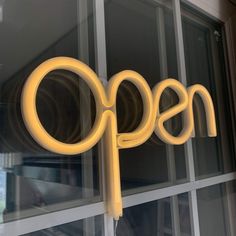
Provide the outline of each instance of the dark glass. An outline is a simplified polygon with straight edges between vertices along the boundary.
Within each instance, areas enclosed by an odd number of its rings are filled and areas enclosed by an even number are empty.
[[[230,94],[227,90],[227,78],[224,63],[225,65],[223,46],[223,34],[220,24],[213,22],[202,16],[194,13],[188,13],[192,17],[187,17],[184,10],[182,19],[186,65],[188,85],[201,84],[207,88],[212,97],[215,110],[217,126],[217,137],[208,137],[206,129],[207,127],[206,123],[204,106],[197,94],[193,101],[195,124],[195,137],[192,139],[196,178],[202,178],[220,174],[230,172],[235,170],[234,147],[232,133],[232,123],[230,115],[231,113],[229,106],[230,102]]]
[[[199,220],[200,226],[200,231],[201,235],[214,236],[231,236],[235,235],[236,231],[235,223],[236,207],[236,181],[232,181],[226,183],[212,186],[201,189],[197,191],[198,203]]]
[[[162,5],[153,1],[125,0],[114,0],[105,2],[106,50],[107,48],[107,62],[108,78],[123,70],[134,70],[142,75],[146,80],[151,88],[163,79],[170,77],[178,79],[173,15],[172,10],[171,1],[167,1]],[[186,180],[186,173],[185,158],[183,146],[176,147],[165,144],[154,135],[145,143],[137,147],[133,148],[120,150],[120,161],[122,188],[124,190],[132,189],[139,187],[155,188],[158,186],[164,186],[174,184]],[[129,82],[123,82],[118,90],[117,103],[118,128],[119,132],[132,132],[139,124],[143,114],[143,109],[141,96],[135,86]],[[161,99],[161,110],[163,111],[177,103],[176,94],[167,90]],[[174,134],[179,132],[180,117],[177,116],[165,125]],[[134,190],[142,192],[142,188]]]
[[[148,236],[159,235],[157,236],[166,235],[191,235],[191,229],[190,216],[188,195],[189,194],[185,193],[178,196],[175,196],[171,198],[167,198],[155,201],[124,209],[124,215],[119,221],[116,228],[116,236],[124,236],[129,235],[136,236],[143,235]],[[175,230],[178,229],[178,232]]]
[[[20,107],[21,91],[27,78],[36,67],[49,58],[60,56],[65,56],[79,59],[95,69],[93,0],[89,0],[84,4],[80,1],[74,0],[30,1],[26,3],[16,1],[4,2],[3,20],[0,25],[1,42],[0,47],[0,59],[1,65],[0,74],[0,165],[3,177],[6,184],[1,186],[1,194],[3,201],[1,208],[2,218],[4,222],[80,205],[100,200],[98,164],[98,150],[97,146],[85,153],[73,156],[59,155],[45,150],[36,143],[27,131],[22,118]],[[47,74],[38,89],[36,105],[38,114],[41,122],[47,131],[58,140],[68,143],[78,142],[86,136],[91,128],[96,114],[94,99],[89,88],[80,77],[68,71],[57,70]]]
[[[95,216],[97,217],[92,217],[82,220],[71,222],[66,224],[60,225],[50,228],[45,229],[38,231],[22,235],[23,236],[72,236],[76,235],[77,236],[91,235],[92,236],[100,236],[104,235],[103,230],[103,217],[101,216]],[[90,227],[86,227],[86,221],[90,222]]]
[[[186,193],[178,195],[178,199],[179,217],[179,225],[180,235],[192,235],[191,228],[191,219],[190,215],[189,200],[189,195]]]

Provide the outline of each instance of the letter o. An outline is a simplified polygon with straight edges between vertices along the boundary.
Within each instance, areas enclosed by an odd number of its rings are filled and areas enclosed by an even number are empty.
[[[23,89],[21,97],[21,110],[23,118],[25,124],[27,129],[31,135],[41,146],[50,151],[61,154],[72,155],[78,154],[86,151],[93,147],[99,140],[103,134],[106,125],[105,122],[105,118],[103,114],[103,102],[105,99],[105,93],[103,87],[96,74],[88,66],[81,62],[75,59],[67,57],[58,57],[47,60],[36,68],[29,77],[26,82]],[[61,142],[54,138],[45,130],[40,121],[37,113],[36,104],[36,97],[38,88],[40,83],[47,74],[52,71],[57,69],[62,69],[70,71],[75,73],[81,77],[88,85],[92,91],[95,98],[96,106],[96,118],[93,126],[86,138],[79,142],[74,144],[68,144]]]

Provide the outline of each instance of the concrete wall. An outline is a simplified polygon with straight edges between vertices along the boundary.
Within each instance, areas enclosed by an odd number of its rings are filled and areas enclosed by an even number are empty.
[[[189,2],[206,12],[211,15],[219,19],[224,22],[227,22],[230,17],[235,14],[236,14],[236,6],[229,2],[231,1],[228,0],[186,0],[186,2]]]

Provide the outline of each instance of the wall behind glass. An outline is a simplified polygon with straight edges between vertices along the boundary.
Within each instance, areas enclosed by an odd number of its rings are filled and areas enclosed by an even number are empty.
[[[105,2],[106,50],[107,48],[107,62],[108,78],[125,69],[134,70],[141,74],[146,80],[151,88],[162,79],[170,77],[177,78],[177,67],[174,24],[171,0],[161,4],[153,1],[125,0],[111,0]],[[124,190],[147,186],[151,188],[159,186],[164,186],[177,183],[178,180],[185,181],[186,177],[186,172],[184,152],[183,146],[169,146],[165,144],[154,135],[145,144],[131,149],[124,150],[120,150],[120,157],[122,188]],[[118,125],[119,132],[129,132],[135,129],[138,125],[142,117],[143,109],[141,97],[135,86],[128,82],[123,82],[118,91],[117,103]],[[168,90],[162,97],[161,110],[164,111],[179,101],[176,96],[172,91]],[[176,117],[166,126],[173,133],[177,133],[181,128],[180,117]]]
[[[201,100],[197,95],[194,100],[195,130],[196,136],[192,139],[195,168],[195,173],[198,178],[202,178],[225,173],[230,172],[235,170],[235,153],[232,132],[232,125],[230,106],[230,94],[227,88],[227,78],[225,68],[225,61],[226,61],[223,48],[223,43],[224,37],[221,25],[209,19],[190,10],[185,11],[183,7],[183,15],[182,19],[184,42],[185,56],[186,62],[187,80],[189,86],[198,83],[206,87],[212,96],[216,115],[217,129],[217,138],[207,137],[204,106]]]
[[[47,59],[58,56],[65,56],[77,58],[94,68],[95,64],[94,54],[94,18],[93,1],[61,0],[43,1],[33,1],[29,0],[21,1],[5,1],[3,11],[3,19],[0,25],[1,42],[0,47],[0,64],[0,151],[1,167],[6,173],[5,202],[2,212],[4,222],[20,218],[75,206],[98,200],[100,195],[98,169],[98,153],[96,147],[84,154],[73,156],[56,155],[45,150],[35,143],[25,128],[21,115],[20,106],[20,99],[22,87],[26,79],[36,67]],[[75,143],[82,139],[90,130],[96,113],[93,98],[87,85],[77,75],[61,70],[56,70],[47,75],[40,85],[37,97],[37,110],[42,124],[52,136],[67,143]]]

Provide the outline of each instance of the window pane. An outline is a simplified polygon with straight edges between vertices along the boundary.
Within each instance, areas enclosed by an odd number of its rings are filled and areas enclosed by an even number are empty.
[[[236,182],[234,181],[224,184],[216,185],[202,189],[197,191],[198,203],[200,230],[201,235],[214,236],[223,236],[221,235],[228,236],[235,235],[236,231],[235,225],[236,207],[236,201],[235,203],[236,195]]]
[[[124,215],[119,221],[116,230],[116,235],[119,236],[131,235],[134,236],[145,235],[149,236],[156,235],[160,236],[163,235],[187,235],[191,236],[191,229],[190,216],[188,195],[189,194],[185,193],[180,195],[151,202],[128,208],[124,209]]]
[[[4,222],[3,221],[3,215],[6,208],[6,173],[2,171],[0,171],[0,223]]]
[[[3,20],[0,25],[0,32],[1,38],[0,49],[1,53],[0,58],[1,67],[0,72],[0,120],[0,166],[6,175],[6,180],[5,193],[5,203],[1,207],[2,217],[4,222],[71,207],[99,200],[98,152],[96,147],[84,154],[73,156],[58,155],[50,153],[39,146],[28,133],[23,122],[20,107],[20,98],[23,85],[29,75],[36,67],[47,59],[58,56],[67,56],[80,59],[94,68],[94,30],[93,1],[61,0],[48,1],[44,0],[38,1],[27,0],[23,1],[4,1],[3,12]],[[96,113],[93,97],[87,85],[77,75],[61,70],[57,70],[49,73],[40,85],[37,95],[37,111],[42,124],[51,135],[61,141],[68,143],[75,143],[82,139],[90,130]]]
[[[175,39],[173,14],[172,10],[171,1],[156,1],[122,0],[113,0],[105,2],[105,16],[108,78],[121,71],[126,69],[138,71],[147,81],[151,88],[162,79],[173,77],[177,79],[177,69]],[[166,145],[154,135],[146,143],[138,147],[120,150],[120,157],[122,188],[124,190],[140,187],[153,185],[160,184],[168,185],[177,183],[177,180],[185,181],[186,177],[185,159],[183,146],[176,147]],[[117,103],[118,126],[119,132],[130,132],[136,128],[140,122],[143,113],[143,109],[141,96],[135,86],[128,82],[123,82],[119,89],[117,99]],[[161,105],[162,112],[178,102],[178,100],[175,93],[167,90],[162,99]],[[176,117],[166,125],[169,130],[174,133],[180,130],[180,117]]]
[[[23,236],[75,236],[73,235],[80,236],[88,235],[95,236],[100,236],[104,235],[103,232],[103,217],[101,216],[97,216],[95,217],[91,217],[86,219],[73,222],[66,224],[60,225],[55,227],[49,228],[34,232],[22,235]],[[88,226],[89,223],[89,228]]]
[[[183,16],[182,20],[183,28],[185,52],[188,86],[198,83],[201,84],[207,88],[212,97],[216,115],[217,129],[217,138],[208,137],[206,129],[207,127],[205,120],[205,112],[203,104],[200,98],[196,96],[193,103],[195,116],[195,138],[192,138],[196,177],[201,178],[228,172],[235,170],[235,161],[233,155],[233,149],[234,145],[232,139],[229,103],[229,93],[227,90],[227,79],[224,66],[223,37],[221,30],[221,25],[217,24],[195,14],[191,15],[183,10]]]

